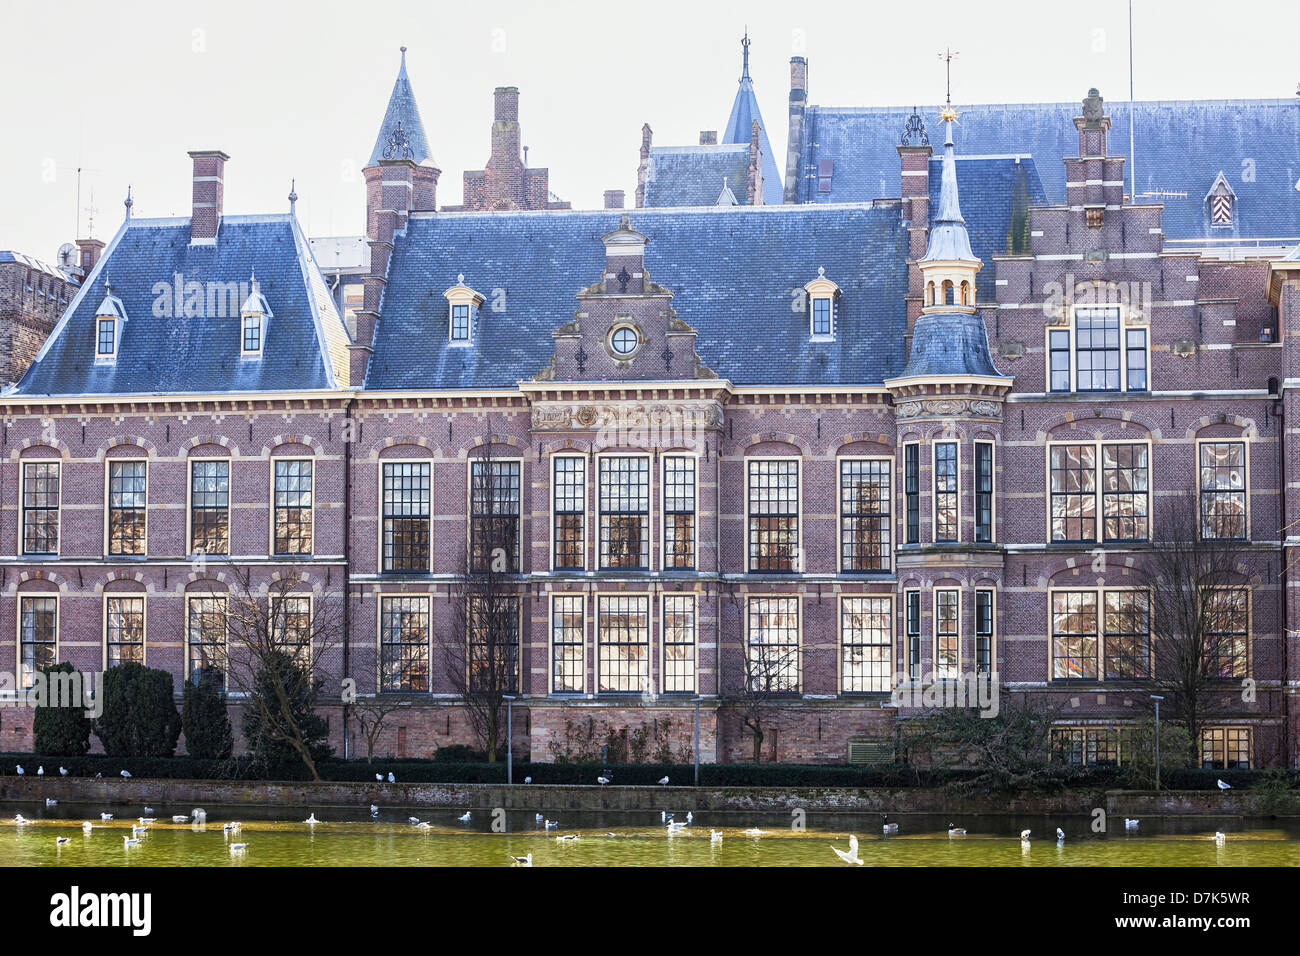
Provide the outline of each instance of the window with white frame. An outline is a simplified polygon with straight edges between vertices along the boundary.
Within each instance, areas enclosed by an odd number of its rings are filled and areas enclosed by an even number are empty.
[[[517,694],[519,686],[520,618],[520,605],[518,596],[483,593],[469,595],[467,607],[468,627],[468,683],[471,694]]]
[[[278,555],[303,555],[311,553],[313,544],[313,461],[309,459],[276,459],[274,463],[274,526],[273,541],[274,553]]]
[[[214,554],[225,555],[230,553],[230,460],[215,460],[196,460],[190,462],[190,554]]]
[[[994,533],[994,446],[992,442],[981,441],[974,443],[975,465],[974,470],[975,492],[975,541],[981,543],[992,542]]]
[[[663,460],[664,536],[664,569],[689,569],[695,567],[696,489],[696,460],[693,456],[667,455]]]
[[[552,596],[550,630],[552,673],[551,693],[582,693],[584,689],[585,599],[582,595],[561,594]]]
[[[868,596],[864,597],[846,597],[841,600],[840,615],[841,659],[841,688],[844,693],[870,693],[889,692],[892,681],[892,601],[889,597]]]
[[[224,595],[190,597],[186,604],[187,622],[188,678],[191,683],[197,684],[208,677],[224,687],[226,679],[227,619],[227,602]]]
[[[934,510],[933,523],[934,541],[939,542],[953,542],[959,539],[959,492],[958,443],[954,441],[935,442],[933,447],[934,463],[934,492],[933,496]]]
[[[450,339],[454,342],[458,341],[469,342],[471,335],[470,305],[466,304],[452,304],[451,308],[450,329]]]
[[[799,528],[799,459],[751,459],[747,465],[748,505],[748,569],[752,572],[790,572],[798,570]]]
[[[520,542],[519,533],[521,498],[521,462],[517,460],[473,461],[470,466],[471,481],[470,502],[471,510],[470,533],[471,572],[518,572],[520,564]]]
[[[1097,542],[1099,530],[1103,541],[1141,541],[1150,538],[1149,444],[1144,443],[1049,444],[1049,496],[1050,540],[1054,542]],[[1099,496],[1102,521],[1098,524]]]
[[[1203,603],[1202,617],[1206,638],[1207,671],[1213,676],[1228,679],[1243,678],[1249,676],[1249,625],[1248,590],[1243,587],[1224,587],[1211,590]]]
[[[600,595],[597,603],[598,669],[598,690],[602,693],[644,692],[650,690],[649,651],[650,646],[649,599],[647,595]]]
[[[994,592],[990,589],[977,589],[975,593],[975,670],[978,675],[991,675],[993,667],[994,629]]]
[[[696,693],[696,656],[697,638],[696,597],[690,594],[664,594],[662,601],[663,627],[663,693]]]
[[[23,553],[28,554],[57,554],[59,549],[60,504],[60,461],[30,460],[22,462],[22,509]]]
[[[1206,441],[1199,444],[1199,476],[1201,535],[1203,539],[1247,539],[1247,507],[1246,444],[1241,441]]]
[[[600,568],[643,569],[649,568],[650,522],[650,459],[643,455],[601,456],[598,461],[599,537],[599,564]]]
[[[1251,765],[1251,727],[1207,727],[1202,730],[1201,739],[1201,764],[1203,768],[1219,770],[1232,769],[1249,769]]]
[[[307,595],[272,593],[269,599],[272,629],[272,634],[276,645],[294,657],[301,666],[310,668],[313,660],[312,641],[313,621],[311,596]]]
[[[117,332],[117,320],[113,318],[97,318],[97,344],[96,355],[98,359],[111,359],[116,355]]]
[[[960,592],[955,589],[936,589],[934,593],[935,604],[934,615],[934,649],[935,659],[934,680],[956,680],[960,675]]]
[[[20,595],[19,602],[19,683],[24,690],[33,687],[39,670],[54,666],[57,646],[58,602],[57,597],[45,595]]]
[[[579,570],[585,567],[584,527],[586,510],[586,479],[587,463],[585,458],[576,456],[555,456],[552,465],[553,510],[553,567],[558,570]]]
[[[113,555],[145,555],[146,546],[147,463],[141,460],[110,460],[107,465],[108,479],[107,505],[108,509],[108,554]]]
[[[797,693],[800,687],[799,634],[799,599],[794,597],[749,597],[748,604],[746,682],[750,693]]]
[[[892,461],[883,459],[841,459],[839,466],[841,569],[846,572],[888,572],[892,566],[891,529],[891,485]]]
[[[830,337],[833,333],[833,299],[828,296],[817,296],[812,299],[812,325],[811,332],[814,337]]]
[[[1072,324],[1064,328],[1054,327],[1047,328],[1047,340],[1049,389],[1053,391],[1146,391],[1149,381],[1147,328],[1125,327],[1120,306],[1077,306],[1073,308]]]
[[[388,572],[421,572],[429,570],[431,538],[431,462],[381,462],[382,536],[382,570]]]
[[[379,688],[380,692],[428,692],[429,685],[430,597],[421,595],[398,595],[380,597]]]
[[[1052,680],[1058,680],[1118,680],[1147,679],[1151,675],[1150,598],[1146,591],[1134,589],[1053,590],[1050,600],[1050,621],[1052,645]]]
[[[909,590],[904,593],[905,607],[905,634],[907,642],[908,668],[909,679],[913,681],[921,681],[921,592],[917,590]]]
[[[113,596],[105,598],[105,663],[108,668],[127,662],[144,664],[145,632],[145,599],[141,596]]]

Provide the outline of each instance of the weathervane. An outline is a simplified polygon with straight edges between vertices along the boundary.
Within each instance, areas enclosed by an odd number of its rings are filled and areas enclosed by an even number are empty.
[[[945,62],[946,74],[946,105],[940,117],[943,122],[954,122],[958,115],[951,105],[951,62],[959,56],[959,52],[946,47],[945,51],[939,53],[937,57]]]
[[[741,42],[743,54],[743,68],[742,79],[749,77],[749,49],[751,42],[748,36],[746,25],[744,35]]]

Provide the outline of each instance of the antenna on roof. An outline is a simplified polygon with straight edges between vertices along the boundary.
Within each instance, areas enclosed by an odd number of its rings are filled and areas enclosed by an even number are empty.
[[[1131,184],[1130,193],[1131,201],[1136,202],[1137,193],[1136,188],[1135,128],[1136,119],[1134,109],[1133,48],[1132,7],[1132,0],[1129,0],[1128,8],[1129,16],[1129,39],[1130,111],[1129,116],[1130,138],[1129,164]]]
[[[946,105],[951,105],[951,61],[959,56],[959,51],[952,51],[949,47],[945,51],[938,54],[938,58],[945,61],[946,67],[946,85],[947,89],[946,98]]]

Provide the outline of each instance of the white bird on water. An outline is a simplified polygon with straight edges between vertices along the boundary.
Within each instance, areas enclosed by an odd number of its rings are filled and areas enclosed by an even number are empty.
[[[532,854],[530,853],[525,856],[521,857],[510,855],[510,858],[513,862],[513,866],[528,867],[532,867]]]
[[[416,824],[416,828],[424,830],[432,829],[432,824],[426,821]]]
[[[577,841],[578,837],[576,834],[556,836],[557,842],[566,843]]]
[[[965,828],[959,828],[950,823],[948,830],[948,835],[951,837],[964,836],[968,833]]]
[[[191,816],[196,823],[206,823],[206,810],[199,808],[195,808],[192,812]]]
[[[1139,819],[1133,818],[1124,818],[1124,825],[1126,829],[1137,829],[1140,823]]]
[[[471,811],[466,811],[463,815],[457,818],[458,822],[467,823],[471,821]]]
[[[1231,785],[1220,779],[1217,780],[1217,785],[1220,790],[1225,790],[1232,789]]]
[[[231,833],[239,831],[241,828],[241,823],[232,821],[223,825],[223,833]]]
[[[711,830],[711,843],[721,843],[723,839],[723,831]]]
[[[175,815],[171,818],[173,823],[185,823],[190,821],[190,817],[186,815]]]
[[[56,837],[56,846],[60,846],[66,844],[70,842],[70,837]]]
[[[539,813],[535,817],[535,822],[543,822],[544,818],[543,814]]]
[[[244,852],[247,848],[249,844],[245,842],[246,843],[234,843],[230,844],[230,851],[232,855]]]
[[[105,822],[113,819],[113,814],[101,812],[101,821]]]
[[[1214,839],[1217,845],[1224,845],[1226,838],[1225,834],[1221,832],[1216,832],[1214,835]]]
[[[686,819],[687,823],[693,822],[693,813],[689,810],[686,815]]]
[[[1057,838],[1058,842],[1063,842],[1065,838],[1065,834],[1063,830],[1058,827],[1056,831]]]
[[[308,825],[315,825],[321,822],[314,815],[313,811],[309,816],[304,822]]]
[[[124,846],[128,847],[141,845],[140,839],[132,837],[124,836]]]
[[[370,815],[373,817],[377,817],[379,813],[379,809],[378,805],[372,804],[370,807]]]
[[[82,823],[82,828],[84,832],[89,833],[93,829],[93,825],[90,821],[86,821]]]
[[[544,820],[544,828],[548,830],[554,829],[558,829],[558,821]]]
[[[667,825],[667,832],[671,835],[685,830],[688,825],[684,822],[669,822]]]
[[[132,836],[139,836],[147,831],[148,827],[144,826],[138,826],[134,824],[131,827]]]
[[[850,835],[849,840],[849,849],[846,853],[833,845],[831,847],[837,856],[846,863],[858,865],[864,865],[864,861],[858,855],[859,844],[856,835]]]
[[[420,822],[419,818],[412,816],[408,818],[408,822],[412,825],[418,825]]]
[[[1025,842],[1029,842],[1032,831],[1030,829],[1026,829],[1021,831],[1020,836],[1021,841]]]
[[[152,807],[145,806],[143,809],[143,813],[146,815],[150,815],[156,813]]]
[[[141,816],[143,817],[138,818],[138,822],[143,826],[146,826],[155,822],[155,818]]]
[[[48,807],[52,807],[57,805],[58,803],[57,799],[51,798],[45,798],[45,805]]]
[[[610,779],[604,776],[597,776],[597,783],[603,786],[610,783]]]
[[[762,835],[766,832],[758,828],[750,828],[743,831],[746,836],[757,837]]]
[[[890,835],[898,833],[899,827],[897,823],[892,823],[888,821],[888,816],[884,814],[883,821],[882,831],[884,835]]]
[[[30,821],[25,818],[19,812],[15,817],[13,822],[17,825],[21,826],[30,824]]]
[[[659,785],[666,787],[669,783],[669,776],[664,776],[658,781]]]

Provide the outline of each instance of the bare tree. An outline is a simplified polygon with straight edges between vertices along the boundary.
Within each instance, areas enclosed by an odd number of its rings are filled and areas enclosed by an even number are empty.
[[[342,638],[340,604],[297,573],[280,574],[261,584],[251,568],[231,563],[224,566],[230,587],[225,591],[209,591],[215,602],[206,612],[222,619],[189,623],[193,647],[196,627],[222,627],[226,641],[224,653],[216,652],[204,664],[223,668],[231,688],[243,694],[246,727],[256,727],[258,739],[248,744],[298,756],[314,779],[320,779],[316,762],[330,751],[324,743],[327,726],[314,709],[321,689],[329,677],[325,662]]]
[[[384,694],[375,694],[362,697],[358,696],[352,702],[352,715],[359,726],[366,741],[367,751],[367,764],[372,763],[375,749],[379,737],[389,718],[398,711],[412,705],[410,699]]]
[[[1187,731],[1194,759],[1200,746],[1202,729],[1213,708],[1213,696],[1248,676],[1247,588],[1241,543],[1244,528],[1238,519],[1225,520],[1197,506],[1196,491],[1172,501],[1162,511],[1162,535],[1136,573],[1149,594],[1150,674],[1143,674],[1143,657],[1136,646],[1132,662],[1120,655],[1121,677],[1148,677],[1151,690],[1163,698],[1162,713]]]
[[[519,558],[520,462],[496,459],[490,439],[469,462],[470,500],[469,533],[464,568],[453,594],[454,609],[445,643],[448,680],[460,697],[472,731],[488,760],[494,762],[506,747],[507,699],[519,693],[521,599],[518,580]]]
[[[776,643],[751,637],[743,648],[743,683],[735,696],[735,705],[743,726],[752,732],[753,763],[762,763],[762,746],[768,734],[778,722],[781,713],[787,710],[797,697],[799,682],[799,651],[797,645]]]

